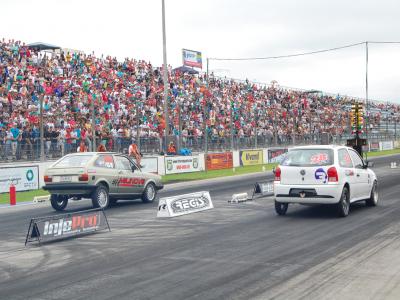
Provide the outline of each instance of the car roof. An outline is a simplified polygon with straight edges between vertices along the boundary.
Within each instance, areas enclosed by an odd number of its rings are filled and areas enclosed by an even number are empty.
[[[105,154],[119,155],[123,155],[124,154],[113,152],[75,152],[77,153],[72,153],[68,154],[69,156],[76,155],[88,155]]]
[[[346,148],[350,149],[351,148],[343,145],[307,145],[305,146],[297,146],[290,148],[290,150],[297,149],[334,149],[332,150],[337,149]]]

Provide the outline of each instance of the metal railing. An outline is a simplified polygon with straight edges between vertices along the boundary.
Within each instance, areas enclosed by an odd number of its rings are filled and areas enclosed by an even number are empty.
[[[337,135],[333,135],[326,133],[314,133],[316,134],[296,135],[289,135],[279,134],[275,136],[271,135],[245,136],[222,136],[209,135],[207,142],[207,152],[216,152],[233,150],[250,149],[274,147],[286,147],[296,145],[319,144],[346,144],[346,140],[355,137],[351,134]],[[21,141],[10,141],[0,143],[0,163],[15,161],[37,161],[41,159],[40,154],[40,139],[27,142]],[[79,140],[72,144],[62,140],[56,141],[44,141],[44,160],[57,159],[67,154],[77,152],[79,145]],[[168,142],[174,142],[178,150],[185,147],[193,152],[204,152],[206,148],[204,137],[187,136],[185,137],[175,135],[168,137]],[[165,139],[153,137],[152,138],[142,137],[139,144],[141,153],[147,155],[153,155],[162,153],[165,148]],[[133,141],[131,138],[117,138],[113,139],[96,140],[96,145],[102,144],[105,145],[107,151],[123,153],[127,153],[129,146]],[[368,141],[374,142],[400,139],[400,133],[388,132],[380,133],[368,133]],[[89,151],[93,151],[91,141],[86,138],[85,143]]]

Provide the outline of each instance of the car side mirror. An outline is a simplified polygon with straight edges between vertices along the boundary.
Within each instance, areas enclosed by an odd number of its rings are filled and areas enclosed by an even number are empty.
[[[136,168],[137,169],[135,165],[132,165],[131,169],[133,173],[134,171],[135,173]]]
[[[276,170],[276,168],[274,166],[272,169],[272,173],[275,174]]]
[[[370,161],[366,161],[364,167],[367,168],[372,168],[374,166],[374,162]]]

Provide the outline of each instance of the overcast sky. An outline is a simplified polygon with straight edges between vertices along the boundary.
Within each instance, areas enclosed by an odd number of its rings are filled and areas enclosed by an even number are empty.
[[[167,55],[168,63],[175,67],[181,65],[181,48],[202,51],[204,66],[206,57],[259,57],[281,55],[318,50],[366,41],[400,41],[400,0],[283,0],[279,1],[231,0],[166,0]],[[46,0],[0,0],[1,17],[0,36],[30,42],[41,41],[87,52],[95,51],[96,55],[110,54],[119,58],[130,57],[147,60],[158,66],[162,64],[161,0],[95,0],[70,0],[66,1]],[[268,83],[274,80],[284,86],[365,97],[365,45],[348,49],[309,56],[268,61],[251,61],[239,62],[210,60],[210,67],[217,75]],[[400,44],[388,45],[370,45],[369,62],[369,95],[371,99],[400,102]]]

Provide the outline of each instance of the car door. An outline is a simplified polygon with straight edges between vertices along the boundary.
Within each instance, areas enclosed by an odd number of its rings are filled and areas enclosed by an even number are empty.
[[[123,194],[133,194],[135,193],[133,185],[133,173],[131,168],[131,164],[128,158],[125,157],[120,155],[116,155],[115,158],[116,167],[118,171],[118,193]]]
[[[109,184],[109,193],[112,194],[118,192],[118,179],[119,175],[118,172],[120,172],[116,169],[114,159],[112,154],[100,154],[94,163],[94,167],[96,167],[97,168],[96,173],[96,177],[99,178],[105,178],[106,180]]]
[[[121,155],[115,156],[116,165],[118,170],[119,176],[119,180],[118,185],[120,189],[120,193],[129,194],[139,194],[142,192],[144,184],[145,184],[145,180],[141,174],[136,168],[132,168],[134,165],[132,161],[125,156]]]
[[[343,148],[338,150],[338,161],[339,165],[342,170],[341,174],[344,174],[345,178],[345,182],[349,183],[350,187],[350,200],[354,199],[358,197],[359,197],[359,188],[360,190],[359,184],[356,179],[355,171],[353,163],[349,153],[346,148]]]
[[[360,199],[367,198],[370,192],[369,185],[369,175],[368,171],[364,167],[364,163],[362,159],[357,152],[351,149],[349,149],[349,153],[352,159],[354,166],[355,174],[355,178],[358,189],[358,197],[356,198]]]

